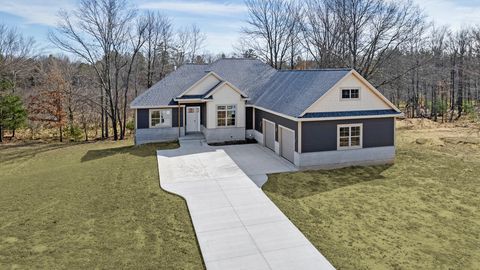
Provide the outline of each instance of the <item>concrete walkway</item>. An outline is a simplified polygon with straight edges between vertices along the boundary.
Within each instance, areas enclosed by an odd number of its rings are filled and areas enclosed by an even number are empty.
[[[207,269],[335,269],[261,190],[252,181],[237,165],[224,150],[204,145],[201,141],[182,141],[179,149],[157,151],[161,187],[165,190],[180,195],[186,199],[200,247]]]

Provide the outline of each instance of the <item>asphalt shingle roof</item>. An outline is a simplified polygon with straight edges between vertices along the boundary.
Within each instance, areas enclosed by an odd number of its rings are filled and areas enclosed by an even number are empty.
[[[350,69],[330,69],[298,71],[294,70],[286,71],[278,71],[258,60],[250,59],[221,59],[209,65],[185,65],[176,70],[138,97],[131,103],[131,107],[156,107],[175,104],[174,99],[207,74],[212,71],[244,92],[250,99],[249,103],[280,113],[295,117],[299,117],[309,106],[329,90],[333,85],[350,72]]]

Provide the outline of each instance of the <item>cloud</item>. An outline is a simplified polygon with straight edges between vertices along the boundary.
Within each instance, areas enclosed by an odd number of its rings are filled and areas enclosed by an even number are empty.
[[[452,27],[452,29],[457,30],[465,26],[472,25],[480,24],[480,8],[479,4],[473,4],[474,1],[464,1],[442,0],[415,0],[414,2],[418,5],[424,10],[431,20],[432,20],[438,25],[447,25]]]
[[[57,19],[57,12],[61,9],[72,9],[73,5],[67,1],[43,0],[45,1],[25,0],[0,0],[0,11],[17,16],[22,18],[29,24],[41,24],[51,26],[55,26]]]
[[[139,5],[140,9],[156,9],[179,12],[184,13],[194,14],[213,15],[219,15],[228,16],[245,13],[247,10],[245,5],[240,4],[217,3],[205,1],[194,2],[178,1],[162,1],[160,2],[147,2]]]

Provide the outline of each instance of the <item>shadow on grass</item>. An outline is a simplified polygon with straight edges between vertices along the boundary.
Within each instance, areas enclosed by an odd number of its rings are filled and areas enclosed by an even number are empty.
[[[135,145],[119,147],[115,147],[104,149],[100,149],[90,150],[81,158],[81,162],[86,162],[90,161],[104,158],[112,156],[119,154],[128,154],[133,155],[139,157],[145,157],[152,156],[156,150],[169,149],[173,149],[178,148],[178,142],[169,142],[167,143],[160,143],[148,144],[136,146]]]
[[[17,151],[8,152],[10,151],[3,151],[0,157],[0,162],[8,162],[14,160],[26,158],[31,158],[36,156],[36,155],[50,151],[73,146],[80,144],[78,143],[69,144],[61,143],[56,143],[34,142],[22,143],[24,144],[1,146],[0,150],[7,150],[15,149]]]
[[[356,167],[352,167],[330,170],[325,170],[305,171],[286,173],[282,173],[269,175],[269,180],[262,188],[267,192],[274,193],[293,199],[297,199],[306,197],[344,187],[386,178],[381,174],[394,165],[382,165],[380,166]]]

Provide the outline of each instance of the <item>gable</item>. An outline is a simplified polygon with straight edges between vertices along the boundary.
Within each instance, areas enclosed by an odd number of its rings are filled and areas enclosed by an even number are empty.
[[[242,99],[242,97],[240,93],[229,84],[224,83],[220,86],[215,92],[212,96],[214,101],[219,104],[222,103],[226,104],[235,103]]]
[[[368,110],[390,110],[392,109],[397,110],[394,106],[392,107],[381,94],[370,85],[358,77],[352,72],[337,83],[327,92],[310,106],[304,113],[327,112],[359,111]],[[342,99],[342,89],[350,89],[355,88],[360,90],[358,99]]]
[[[208,74],[194,84],[181,95],[181,96],[186,95],[203,95],[213,88],[221,82],[221,78],[220,78],[216,75],[213,73],[208,73]]]

